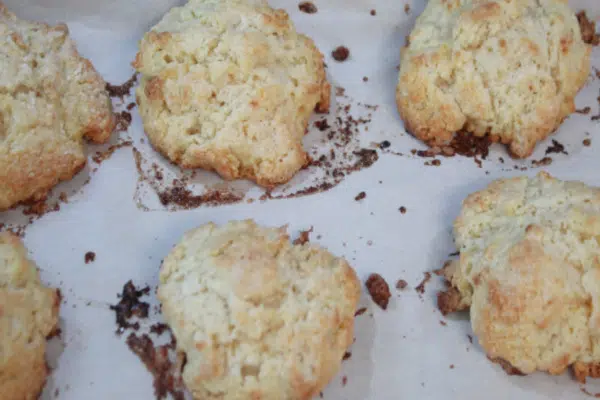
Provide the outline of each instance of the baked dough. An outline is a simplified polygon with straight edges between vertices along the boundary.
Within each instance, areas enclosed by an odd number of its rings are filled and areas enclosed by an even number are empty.
[[[39,200],[45,197],[48,191],[60,181],[71,179],[87,163],[83,147],[83,138],[99,143],[106,142],[114,127],[114,117],[111,110],[111,103],[103,81],[89,61],[79,55],[65,25],[50,26],[42,23],[20,20],[0,3],[0,105],[0,210],[7,209],[20,202],[28,200]]]
[[[252,221],[231,222],[219,227],[211,223],[189,232],[165,259],[161,269],[158,296],[162,304],[162,311],[176,338],[178,350],[184,352],[188,358],[183,373],[184,381],[196,399],[244,400],[248,399],[277,400],[313,399],[338,371],[344,354],[353,340],[354,315],[360,294],[360,284],[353,269],[342,259],[315,245],[292,245],[284,229],[259,227]]]
[[[575,110],[574,98],[585,82],[590,71],[590,57],[591,47],[583,42],[577,19],[565,0],[430,0],[409,37],[407,46],[403,48],[399,79],[396,96],[398,108],[407,130],[431,146],[443,146],[450,143],[455,132],[463,130],[478,136],[489,134],[492,139],[507,144],[512,155],[521,158],[529,156],[537,143],[557,129],[563,120]]]
[[[544,172],[534,178],[520,177],[495,181],[487,188],[468,196],[454,225],[455,240],[461,258],[445,268],[445,273],[452,285],[448,293],[439,298],[443,310],[470,308],[472,328],[483,348],[491,359],[505,361],[525,375],[539,370],[559,375],[573,364],[580,380],[585,380],[585,375],[597,375],[600,368],[600,189],[589,187],[579,182],[564,182],[553,178]]]
[[[17,237],[8,233],[0,233],[0,392],[2,400],[37,400],[44,385],[48,372],[45,358],[46,338],[58,329],[58,316],[60,297],[57,290],[48,288],[41,283],[36,266],[27,257],[26,249]]]
[[[272,9],[263,0],[192,0],[184,6],[171,9],[164,17],[142,40],[134,65],[142,76],[137,92],[137,99],[145,130],[153,146],[170,160],[184,168],[202,168],[215,171],[226,179],[248,178],[263,186],[269,187],[286,182],[307,163],[308,158],[301,144],[312,110],[326,111],[329,107],[330,86],[326,81],[323,56],[308,37],[298,34],[285,11]]]

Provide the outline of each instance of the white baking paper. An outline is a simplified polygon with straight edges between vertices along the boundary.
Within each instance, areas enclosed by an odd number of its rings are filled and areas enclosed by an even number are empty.
[[[592,107],[589,115],[576,114],[567,119],[555,136],[540,144],[531,159],[513,162],[501,146],[495,147],[480,169],[471,159],[456,157],[442,160],[440,167],[425,166],[426,159],[412,156],[409,150],[425,148],[405,132],[394,103],[400,48],[426,2],[421,0],[403,1],[377,0],[314,0],[319,12],[311,15],[298,11],[298,1],[272,0],[273,5],[287,9],[299,30],[312,37],[326,57],[331,84],[345,88],[346,100],[359,112],[361,104],[378,105],[366,130],[360,132],[360,146],[373,148],[373,143],[389,140],[392,150],[406,155],[380,154],[379,160],[370,168],[355,172],[329,191],[299,198],[259,201],[262,191],[247,182],[231,186],[256,202],[178,211],[165,210],[152,190],[140,183],[131,147],[122,147],[99,166],[92,162],[76,179],[57,188],[54,193],[67,192],[70,200],[57,212],[48,213],[25,228],[24,240],[42,271],[44,281],[61,289],[65,299],[61,309],[62,342],[54,339],[50,363],[53,369],[42,399],[153,399],[152,377],[115,331],[114,313],[108,309],[127,280],[156,287],[160,262],[185,231],[210,221],[223,224],[226,220],[252,218],[265,225],[288,225],[292,235],[313,226],[312,240],[347,258],[363,280],[373,271],[382,274],[393,289],[389,310],[381,311],[365,294],[360,304],[369,310],[356,319],[356,341],[340,373],[323,392],[324,399],[584,399],[588,397],[568,373],[556,378],[543,374],[512,378],[486,359],[476,341],[469,343],[470,325],[464,317],[443,318],[435,306],[435,293],[441,286],[434,277],[421,297],[415,290],[425,272],[439,268],[454,250],[450,227],[464,197],[496,178],[523,174],[534,175],[542,169],[531,167],[531,160],[541,159],[552,138],[564,143],[568,154],[552,154],[553,163],[542,168],[560,178],[578,180],[600,187],[600,128],[589,116],[598,114],[599,81],[594,74],[577,99],[577,108]],[[173,0],[5,0],[7,6],[23,17],[51,22],[66,21],[83,55],[88,56],[107,81],[118,85],[133,74],[130,64],[136,54],[138,39],[171,7],[181,2]],[[155,162],[177,177],[179,172],[142,142],[143,130],[135,108],[131,128],[112,141],[131,139],[149,163]],[[192,180],[194,191],[222,184],[215,175],[199,172]],[[571,1],[574,9],[586,9],[590,17],[600,17],[600,4],[595,0]],[[330,54],[337,45],[347,45],[352,55],[345,63],[334,62]],[[19,210],[0,214],[0,222],[15,227],[24,221]],[[305,145],[319,149],[323,134],[312,126]],[[304,170],[288,190],[300,187],[315,176]],[[600,392],[600,382],[591,380],[584,388],[592,393]],[[90,250],[96,253],[96,261],[86,265],[83,255]],[[410,284],[403,292],[393,288],[399,278]],[[600,68],[600,51],[595,48],[593,64]],[[119,111],[132,100],[114,101]],[[355,196],[364,190],[367,197],[355,202]],[[586,137],[592,140],[589,148],[581,144]],[[89,147],[92,153],[106,147]]]

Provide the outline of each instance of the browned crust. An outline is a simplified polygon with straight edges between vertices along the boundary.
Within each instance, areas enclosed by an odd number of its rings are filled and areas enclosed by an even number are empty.
[[[437,304],[438,308],[443,315],[447,315],[451,313],[463,311],[468,310],[469,306],[465,304],[462,299],[462,295],[460,293],[457,289],[453,287],[449,287],[446,291],[442,291],[438,292],[437,297]]]
[[[85,166],[86,162],[82,148],[77,148],[69,154],[58,152],[46,153],[32,149],[18,153],[13,153],[8,157],[0,157],[0,205],[0,211],[8,209],[19,202],[30,201],[36,201],[44,199],[50,189],[60,182],[69,180]]]
[[[594,378],[600,378],[600,362],[591,362],[587,363],[578,361],[574,363],[573,362],[572,367],[573,375],[578,382],[585,384],[587,377]]]

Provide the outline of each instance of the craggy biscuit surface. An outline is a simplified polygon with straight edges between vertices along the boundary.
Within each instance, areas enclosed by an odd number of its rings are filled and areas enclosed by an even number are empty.
[[[87,162],[83,147],[83,137],[97,143],[106,142],[115,125],[109,97],[105,89],[105,83],[88,60],[79,55],[65,25],[52,27],[42,23],[25,21],[18,18],[0,3],[0,210],[7,209],[21,201],[42,199],[52,187],[60,181],[71,179]]]
[[[189,232],[165,259],[161,269],[158,293],[163,313],[177,340],[178,350],[186,353],[187,361],[183,373],[184,381],[196,399],[252,399],[273,400],[310,399],[320,391],[338,371],[343,355],[353,340],[354,313],[360,294],[360,284],[353,269],[343,259],[335,257],[325,250],[311,244],[291,245],[284,228],[263,228],[250,221],[238,221],[218,227],[211,223]]]
[[[585,375],[597,375],[600,363],[600,189],[589,187],[579,182],[564,182],[553,178],[544,172],[533,178],[522,177],[495,181],[485,189],[468,196],[454,225],[455,240],[461,258],[445,268],[445,273],[452,285],[447,297],[445,310],[470,308],[472,327],[481,345],[491,359],[505,361],[521,372],[527,374],[539,370],[558,375],[572,364],[579,380],[585,380]]]
[[[32,400],[37,399],[44,385],[48,373],[45,358],[46,338],[58,329],[58,314],[60,298],[56,290],[45,287],[41,282],[35,265],[28,259],[26,250],[18,238],[9,233],[0,233],[0,392],[2,400]]]
[[[329,108],[330,86],[326,80],[322,55],[309,38],[296,32],[285,11],[272,9],[262,0],[192,0],[184,6],[174,8],[143,38],[134,66],[143,75],[137,93],[137,99],[145,130],[155,148],[174,162],[185,168],[202,168],[215,171],[226,179],[248,178],[268,187],[288,181],[309,160],[301,144],[313,109],[325,111]]]
[[[493,139],[509,145],[510,153],[519,158],[530,156],[537,142],[551,134],[574,109],[574,98],[587,79],[590,69],[590,47],[583,42],[578,21],[565,0],[431,0],[417,22],[402,53],[402,59],[396,96],[398,108],[407,130],[431,146],[444,146],[450,142],[455,132],[464,130],[478,136],[490,135]]]

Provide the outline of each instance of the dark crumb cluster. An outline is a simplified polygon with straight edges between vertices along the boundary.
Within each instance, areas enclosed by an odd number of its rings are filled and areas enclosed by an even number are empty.
[[[554,153],[558,154],[562,153],[563,154],[568,155],[568,152],[565,151],[565,146],[561,143],[556,140],[552,139],[552,145],[547,148],[545,152],[546,155]]]
[[[368,291],[371,297],[376,304],[384,310],[386,310],[388,305],[391,294],[389,286],[383,277],[376,273],[372,273],[368,278],[365,284]]]
[[[363,191],[361,192],[357,195],[355,197],[355,201],[360,201],[364,199],[365,197],[366,199],[366,193]]]
[[[123,287],[122,292],[119,296],[120,300],[116,305],[111,305],[110,309],[114,311],[116,316],[116,321],[118,328],[116,333],[121,334],[126,331],[124,330],[131,329],[137,331],[140,327],[139,322],[129,322],[133,317],[142,318],[148,318],[149,304],[140,300],[141,297],[149,294],[150,288],[147,286],[141,289],[137,289],[130,279]]]
[[[407,281],[403,279],[399,279],[396,284],[396,288],[399,290],[401,290],[405,289],[408,285]]]
[[[114,85],[106,82],[106,89],[110,97],[117,97],[122,98],[129,95],[133,87],[137,81],[137,74],[134,73],[127,81],[120,85]]]
[[[308,14],[312,14],[317,13],[318,10],[316,6],[311,2],[307,1],[302,1],[298,6],[300,11],[301,11]]]
[[[332,51],[332,56],[336,61],[341,62],[345,61],[349,58],[350,52],[348,48],[344,46],[338,46],[337,48]]]
[[[128,330],[132,330],[126,339],[126,343],[129,348],[144,364],[153,377],[153,386],[156,400],[166,399],[169,395],[173,400],[185,400],[185,387],[181,374],[186,361],[185,354],[176,352],[176,341],[172,333],[167,325],[159,322],[150,326],[149,332],[157,337],[167,333],[171,339],[164,345],[156,345],[149,333],[137,333],[140,329],[139,321],[148,318],[149,304],[139,300],[150,293],[150,287],[137,289],[130,280],[124,286],[120,295],[120,300],[118,304],[110,307],[116,314],[116,320],[118,328],[117,333],[121,334]]]
[[[111,157],[115,151],[121,148],[130,146],[134,143],[130,140],[124,140],[116,144],[109,146],[106,150],[97,152],[92,156],[92,159],[95,163],[100,164],[104,161]]]

